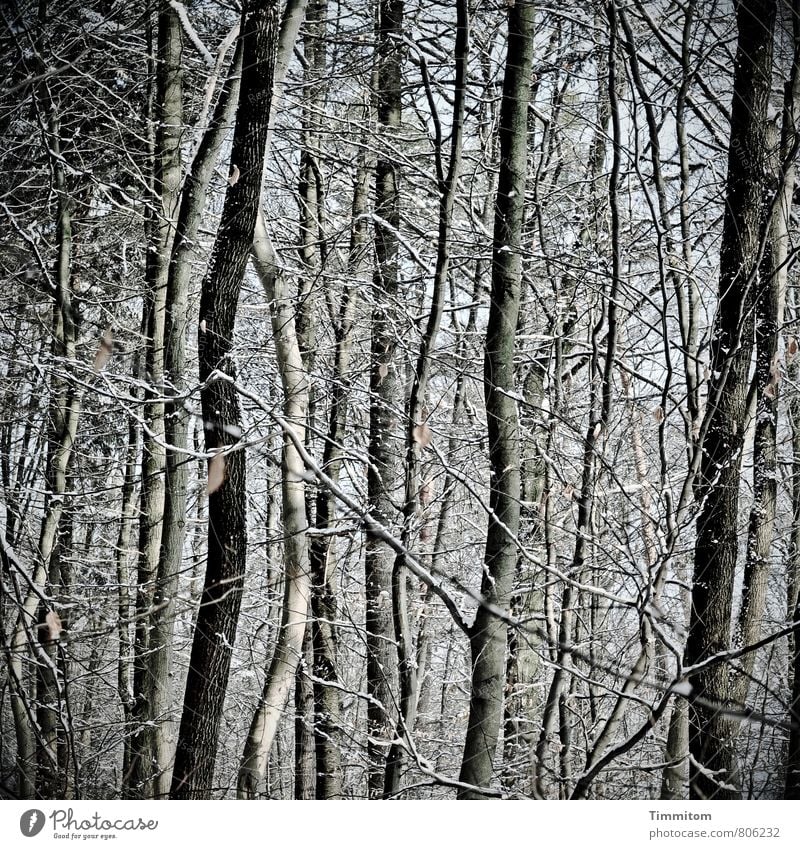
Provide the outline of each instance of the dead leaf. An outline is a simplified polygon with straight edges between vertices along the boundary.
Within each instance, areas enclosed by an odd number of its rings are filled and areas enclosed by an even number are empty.
[[[226,467],[225,456],[221,451],[213,456],[209,464],[208,472],[207,493],[211,494],[220,488],[225,480],[226,472]]]
[[[428,479],[421,488],[419,494],[419,501],[423,508],[428,506],[431,502],[433,497],[433,487],[432,482]]]
[[[240,175],[240,170],[237,165],[233,164],[231,168],[231,172],[229,177],[228,177],[227,181],[230,186],[234,186],[238,182]]]
[[[47,627],[49,638],[52,640],[58,640],[60,637],[63,630],[63,626],[59,616],[55,611],[51,610],[45,615],[45,623]]]
[[[660,424],[664,421],[665,413],[663,407],[659,406],[659,407],[655,408],[653,412],[653,417],[656,423]]]
[[[427,423],[423,423],[414,427],[412,434],[414,441],[423,448],[431,444],[432,436],[432,432]]]
[[[798,349],[798,341],[794,336],[790,336],[787,341],[787,347],[786,345],[787,355],[787,362],[791,362],[794,357],[797,353]]]
[[[776,386],[774,382],[771,382],[765,386],[764,392],[764,396],[769,399],[776,399]]]
[[[100,340],[99,346],[95,355],[93,365],[93,371],[96,373],[100,372],[108,362],[113,352],[113,345],[114,339],[112,330],[109,328],[104,333]]]

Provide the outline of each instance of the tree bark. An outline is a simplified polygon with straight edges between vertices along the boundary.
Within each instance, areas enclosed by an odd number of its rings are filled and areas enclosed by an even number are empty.
[[[314,712],[314,698],[313,685],[309,678],[309,672],[312,668],[313,658],[311,639],[311,629],[306,626],[302,647],[302,660],[298,665],[295,677],[295,755],[294,800],[314,800],[316,788],[316,752],[313,726]]]
[[[284,530],[284,595],[278,641],[266,675],[262,694],[254,713],[244,748],[237,780],[238,798],[256,798],[267,772],[270,752],[300,661],[307,619],[310,593],[304,467],[291,440],[284,432],[281,471],[281,514]],[[297,334],[295,309],[284,278],[278,266],[263,216],[258,213],[251,252],[253,264],[269,304],[276,358],[284,395],[283,412],[288,426],[305,439],[309,400],[308,379]],[[284,10],[278,41],[273,79],[273,105],[278,98],[277,89],[282,81],[309,0],[291,0]],[[268,132],[265,156],[271,144]],[[270,132],[274,116],[270,120]]]
[[[455,76],[449,157],[445,173],[441,122],[428,85],[428,93],[435,126],[436,162],[439,203],[437,254],[430,313],[421,343],[407,409],[405,471],[402,542],[405,548],[410,548],[420,507],[420,465],[425,439],[420,437],[421,430],[427,427],[426,397],[433,357],[443,313],[450,261],[452,222],[461,165],[464,111],[469,53],[469,15],[466,0],[458,0],[455,46],[456,72]],[[400,555],[395,558],[392,575],[392,597],[394,632],[398,654],[400,726],[388,755],[383,795],[390,797],[399,792],[406,751],[413,749],[412,738],[415,723],[418,698],[418,666],[408,608],[405,556]]]
[[[72,457],[82,405],[82,388],[70,379],[76,360],[76,329],[72,287],[73,227],[72,215],[76,200],[70,194],[54,104],[45,94],[44,103],[38,106],[44,114],[43,141],[49,151],[56,202],[56,244],[57,252],[52,280],[54,295],[51,323],[51,354],[65,367],[66,375],[51,374],[49,381],[48,429],[44,513],[40,527],[35,565],[10,639],[11,706],[14,718],[17,742],[18,795],[22,798],[35,798],[37,791],[37,742],[48,760],[40,762],[40,774],[45,786],[54,787],[57,781],[57,729],[61,695],[61,683],[54,662],[47,657],[40,658],[50,669],[49,687],[56,704],[40,712],[39,717],[51,730],[45,729],[44,736],[49,738],[51,745],[43,737],[32,713],[25,690],[26,684],[25,665],[26,645],[36,654],[38,648],[37,621],[55,610],[43,594],[50,576],[51,560],[56,549],[67,489],[67,473]],[[36,618],[40,604],[47,608]]]
[[[393,318],[396,314],[395,300],[399,283],[400,168],[390,149],[401,125],[402,113],[403,0],[379,0],[377,32],[377,111],[382,140],[376,165],[375,215],[375,242],[376,260],[373,278],[376,301],[372,313],[370,381],[368,497],[372,514],[380,524],[388,527],[394,524],[396,513],[393,500],[399,477],[399,442],[397,407],[401,404],[402,383],[395,357],[397,342]],[[394,555],[382,540],[368,535],[365,562],[367,670],[367,720],[368,796],[377,798],[383,795],[387,749],[395,734],[397,691],[397,662],[392,613],[392,574]]]
[[[153,798],[155,776],[159,769],[154,743],[164,698],[159,698],[161,681],[154,679],[152,647],[152,622],[158,563],[161,559],[166,481],[165,413],[164,402],[164,352],[169,262],[174,237],[181,182],[181,144],[183,132],[182,29],[177,13],[167,0],[161,0],[158,13],[153,121],[155,126],[151,207],[149,213],[149,241],[146,264],[146,287],[143,325],[145,333],[145,377],[149,384],[145,397],[145,425],[143,443],[138,575],[137,579],[135,652],[133,674],[134,703],[132,714],[134,733],[131,740],[131,763],[125,795],[134,798]]]
[[[194,636],[170,795],[175,799],[208,798],[212,791],[217,742],[239,612],[247,551],[245,450],[240,446],[241,422],[232,349],[238,299],[257,218],[272,91],[278,4],[273,1],[244,4],[242,11],[243,69],[231,157],[231,175],[210,265],[202,286],[198,337],[202,406],[206,450],[219,465],[219,453],[224,459],[224,479],[209,495],[208,553],[204,587]]]
[[[711,340],[711,368],[700,474],[696,484],[696,496],[700,504],[695,549],[691,620],[684,662],[689,668],[729,648],[738,539],[737,530],[740,470],[753,339],[753,311],[758,283],[758,264],[766,186],[767,113],[772,73],[772,44],[776,7],[775,0],[742,0],[737,9],[738,43],[734,72],[728,169],[720,265],[718,308]],[[725,711],[732,703],[728,666],[719,662],[689,676],[691,691],[689,710],[690,796],[696,799],[732,799],[740,796],[737,760]]]
[[[123,727],[127,729],[131,727],[134,702],[132,684],[132,655],[133,643],[131,638],[133,615],[130,580],[131,545],[137,507],[137,460],[139,444],[139,425],[132,417],[129,421],[125,461],[121,491],[120,520],[117,538],[115,555],[118,590],[118,653],[117,688],[123,715]],[[126,734],[123,742],[122,781],[123,786],[128,784],[131,765],[131,745],[130,736]],[[133,373],[138,374],[138,364]]]
[[[278,641],[265,681],[262,695],[254,714],[244,749],[238,777],[237,790],[239,798],[256,798],[265,775],[270,750],[295,677],[302,650],[311,590],[306,531],[307,523],[305,496],[305,466],[292,440],[284,432],[282,451],[282,512],[284,541],[284,601]],[[253,261],[270,307],[277,360],[284,392],[283,415],[287,427],[291,427],[299,440],[304,440],[308,407],[308,379],[303,364],[296,332],[294,306],[283,276],[277,268],[263,218],[259,215],[253,247]]]
[[[769,179],[778,195],[772,219],[764,222],[765,241],[759,268],[759,283],[755,304],[755,369],[756,415],[753,449],[753,499],[749,518],[740,609],[734,632],[734,648],[755,644],[762,637],[762,622],[765,616],[776,513],[778,482],[778,458],[777,441],[780,389],[780,344],[785,312],[788,264],[789,228],[795,181],[794,161],[798,140],[795,127],[796,106],[800,92],[800,75],[797,70],[800,59],[800,40],[796,40],[792,75],[786,86],[780,143],[772,132],[768,135]],[[744,707],[755,666],[756,652],[743,655],[738,669],[730,675],[731,700],[735,706]],[[739,718],[730,717],[731,734],[735,739],[741,728]]]
[[[519,529],[520,474],[517,402],[514,397],[514,362],[515,340],[521,294],[522,266],[522,238],[527,170],[528,136],[528,108],[530,96],[535,13],[532,1],[519,0],[508,7],[508,42],[500,120],[500,165],[494,227],[491,296],[484,362],[484,393],[487,415],[490,470],[490,509],[481,592],[486,602],[505,610],[509,605],[517,557],[515,538]],[[493,762],[503,716],[507,626],[484,606],[479,607],[470,635],[472,674],[469,720],[459,780],[475,789],[459,788],[458,799],[486,799],[480,789],[490,786],[494,772]]]
[[[148,701],[158,722],[151,730],[152,742],[151,754],[156,772],[153,781],[153,797],[166,798],[169,794],[174,746],[170,696],[170,677],[174,621],[174,605],[182,563],[186,526],[186,508],[190,458],[184,452],[188,447],[190,414],[185,405],[186,379],[186,342],[190,280],[197,257],[197,241],[205,207],[206,197],[221,146],[234,115],[238,98],[242,59],[242,41],[238,40],[229,76],[221,90],[211,122],[201,140],[183,183],[169,267],[165,316],[164,363],[165,394],[172,399],[165,405],[166,475],[162,538],[153,598],[151,621],[148,691]]]
[[[312,576],[312,595],[314,666],[315,731],[317,767],[316,798],[322,800],[342,798],[342,775],[340,729],[341,703],[338,684],[337,636],[335,624],[337,612],[335,585],[330,564],[334,537],[326,533],[336,525],[335,497],[326,487],[319,487],[316,500],[315,528],[322,533],[313,536],[309,546],[310,567]],[[342,293],[335,333],[336,338],[331,386],[331,399],[322,466],[333,481],[338,483],[343,451],[341,447],[346,432],[350,379],[349,373],[353,341],[353,327],[358,301],[358,281]],[[368,236],[368,227],[365,215],[369,191],[370,170],[363,161],[359,164],[354,184],[352,207],[352,224],[348,261],[349,276],[359,278]]]

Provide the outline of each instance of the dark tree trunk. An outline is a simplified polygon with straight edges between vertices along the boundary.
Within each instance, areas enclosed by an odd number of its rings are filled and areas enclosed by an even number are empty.
[[[768,102],[771,84],[773,30],[776,10],[776,0],[742,0],[737,10],[738,42],[735,70],[725,210],[721,251],[718,307],[711,343],[711,369],[700,475],[695,490],[701,508],[698,517],[690,628],[685,657],[688,668],[730,648],[733,594],[738,545],[737,528],[740,469],[753,341],[753,312],[758,284],[758,255],[762,232],[766,171]],[[720,661],[690,675],[689,744],[692,761],[690,772],[690,796],[699,799],[740,798],[738,767],[729,723],[724,713],[731,697],[728,667]]]
[[[402,439],[399,432],[396,408],[401,403],[402,381],[395,358],[397,339],[394,321],[399,278],[398,268],[399,258],[397,233],[400,222],[399,166],[385,144],[379,152],[376,165],[375,226],[376,263],[374,277],[376,300],[372,315],[370,383],[368,496],[374,518],[385,527],[392,527],[396,516],[393,496],[398,480]],[[370,798],[383,795],[387,748],[394,734],[397,694],[397,664],[391,601],[394,554],[384,541],[369,536],[365,561],[367,653],[367,689],[370,696],[367,709],[368,739],[368,791]],[[380,0],[377,36],[377,103],[378,121],[385,140],[390,141],[401,125],[401,80],[403,28],[403,0]]]
[[[234,384],[236,373],[231,350],[239,293],[252,244],[259,202],[271,99],[277,24],[278,2],[246,2],[242,9],[243,69],[231,157],[231,175],[210,265],[202,286],[198,339],[202,406],[206,450],[215,454],[224,452],[224,481],[209,494],[209,525],[206,575],[193,643],[170,796],[176,799],[208,798],[212,793],[217,742],[239,612],[246,561],[246,521],[245,452],[237,446],[241,424],[238,396]]]
[[[789,640],[788,679],[792,689],[789,717],[791,724],[786,761],[785,799],[800,799],[800,598],[797,593],[800,582],[800,401],[795,394],[789,405],[788,417],[791,433],[792,459],[791,472],[792,525],[787,563],[787,613],[795,627]],[[794,46],[794,61],[785,96],[782,153],[790,146],[794,147],[798,142],[798,108],[800,101],[800,0],[793,0],[791,5]],[[789,385],[797,386],[798,371],[797,342],[796,337],[787,349],[786,357]],[[797,323],[797,293],[795,292],[794,314],[790,317]],[[784,217],[785,227],[789,222],[788,209],[783,209]],[[785,197],[792,198],[793,193],[787,185]],[[792,188],[797,172],[791,168]]]
[[[174,622],[174,604],[181,570],[186,528],[186,510],[190,460],[181,450],[188,447],[190,414],[185,405],[186,377],[186,341],[188,314],[188,297],[198,234],[203,216],[207,191],[227,128],[232,121],[238,96],[242,56],[241,40],[237,45],[229,77],[223,86],[210,126],[204,134],[183,184],[168,275],[164,338],[164,368],[165,394],[176,399],[165,407],[166,473],[162,537],[154,592],[150,652],[149,699],[159,724],[153,729],[152,756],[158,768],[153,780],[154,798],[163,798],[169,795],[172,754],[174,743],[174,707],[170,701],[170,676]]]
[[[514,397],[514,362],[515,340],[521,294],[522,260],[521,240],[524,215],[528,144],[528,108],[530,96],[535,10],[530,0],[519,0],[508,6],[508,43],[500,121],[500,165],[494,227],[491,299],[484,364],[484,392],[486,404],[491,476],[490,509],[481,593],[487,603],[506,610],[509,605],[517,559],[516,535],[519,529],[520,505],[520,474],[517,402]],[[493,762],[503,716],[507,634],[507,624],[482,605],[471,630],[472,683],[468,727],[459,781],[476,788],[488,788],[494,775]],[[478,789],[463,789],[458,792],[459,799],[486,799]]]

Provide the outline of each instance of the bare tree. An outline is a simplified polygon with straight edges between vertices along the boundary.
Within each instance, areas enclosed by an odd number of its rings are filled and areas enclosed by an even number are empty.
[[[231,157],[231,173],[219,229],[201,294],[199,332],[201,396],[206,450],[211,456],[209,464],[209,525],[206,573],[194,637],[171,790],[171,798],[201,798],[211,792],[219,730],[239,612],[246,559],[246,461],[241,439],[241,421],[236,390],[232,343],[238,299],[256,224],[269,119],[278,18],[276,2],[243,5],[240,37],[243,41],[243,69]]]
[[[508,44],[500,119],[500,164],[494,226],[491,300],[484,363],[484,382],[491,474],[489,517],[481,595],[489,603],[505,610],[509,603],[517,556],[514,539],[518,533],[520,492],[517,397],[514,384],[513,354],[520,299],[522,267],[522,228],[524,216],[528,150],[527,133],[535,15],[533,2],[518,2],[508,7]],[[502,722],[505,674],[506,626],[483,604],[470,631],[472,670],[470,709],[460,780],[466,786],[459,789],[459,799],[484,798],[481,789],[491,785],[495,750]]]
[[[731,704],[730,668],[724,663],[702,663],[729,648],[737,549],[738,493],[753,340],[754,308],[760,289],[759,269],[764,217],[764,200],[767,193],[768,108],[772,76],[772,54],[776,3],[771,0],[744,0],[737,7],[738,41],[734,74],[725,212],[721,250],[718,304],[711,344],[711,372],[703,431],[701,469],[695,492],[700,503],[692,593],[692,613],[685,658],[692,690],[689,710],[690,788],[692,798],[738,798],[741,793],[736,754],[725,711]],[[690,671],[696,664],[703,664],[698,671]]]

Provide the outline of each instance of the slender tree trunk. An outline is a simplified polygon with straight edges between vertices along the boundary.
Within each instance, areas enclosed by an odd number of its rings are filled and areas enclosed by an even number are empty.
[[[401,125],[401,80],[403,49],[403,0],[379,0],[377,35],[377,111],[382,140],[376,165],[375,224],[376,263],[373,280],[376,300],[372,313],[370,383],[368,497],[372,514],[382,526],[392,527],[396,514],[393,499],[399,476],[399,443],[397,407],[401,404],[402,380],[396,361],[397,340],[393,318],[396,314],[395,300],[399,282],[400,168],[390,149]],[[367,669],[367,690],[370,697],[367,708],[368,796],[375,798],[383,795],[387,748],[394,736],[397,696],[397,662],[392,613],[392,577],[394,554],[383,541],[368,535],[365,562]]]
[[[787,750],[784,799],[800,799],[800,594],[797,589],[800,585],[800,399],[795,395],[790,402],[788,410],[788,419],[791,430],[792,461],[791,468],[792,529],[787,558],[787,611],[789,622],[795,626],[789,640],[788,677],[792,692],[788,718],[791,723]],[[794,336],[794,352],[788,365],[788,378],[795,385],[800,372],[798,361],[797,338]],[[792,319],[796,328],[799,312],[795,294]]]
[[[522,279],[522,231],[524,217],[528,144],[528,107],[530,96],[535,13],[532,1],[519,0],[508,8],[508,43],[500,121],[500,169],[495,214],[491,298],[484,363],[484,392],[486,405],[491,476],[490,510],[481,593],[486,602],[506,610],[509,605],[517,557],[515,538],[519,529],[520,474],[517,402],[514,398],[514,355]],[[468,726],[459,780],[476,789],[459,789],[459,799],[486,799],[479,789],[490,786],[494,772],[493,762],[503,716],[506,651],[506,624],[481,605],[470,633],[472,680]]]
[[[78,384],[73,384],[68,373],[51,375],[45,483],[46,495],[35,566],[17,618],[10,642],[10,678],[12,685],[11,703],[17,737],[18,795],[22,798],[34,798],[36,794],[37,739],[40,735],[27,700],[25,666],[26,646],[37,652],[37,611],[41,601],[47,609],[41,611],[40,620],[55,612],[42,593],[48,581],[53,554],[56,548],[67,488],[67,472],[71,461],[82,404],[82,393]],[[57,205],[56,222],[57,253],[53,277],[54,299],[52,314],[52,354],[69,373],[76,360],[76,331],[72,292],[73,213],[74,199],[70,196],[54,105],[45,97],[46,130],[45,142],[51,154],[51,164]],[[43,741],[50,756],[40,767],[45,786],[55,787],[57,767],[54,748]],[[58,703],[61,683],[55,666],[49,658],[40,656],[40,661],[49,665],[51,672],[50,687]],[[40,711],[40,720],[53,727],[59,721],[55,715],[44,717]]]
[[[311,800],[315,799],[316,781],[316,755],[313,725],[314,711],[314,698],[313,685],[309,678],[309,672],[312,668],[313,658],[311,639],[311,629],[306,626],[302,647],[302,660],[298,665],[295,677],[295,761],[294,800]]]
[[[306,531],[307,523],[305,496],[305,465],[292,440],[284,432],[282,452],[282,512],[284,541],[284,595],[281,625],[274,654],[265,680],[263,692],[254,714],[244,749],[237,784],[238,798],[256,798],[265,775],[270,750],[295,677],[302,650],[311,590]],[[263,218],[259,215],[253,247],[253,261],[270,305],[277,360],[284,391],[283,420],[287,428],[291,428],[300,441],[304,440],[308,407],[308,380],[296,334],[294,304],[283,276],[277,269]]]
[[[784,798],[796,800],[800,798],[800,594],[798,590],[800,583],[800,398],[794,396],[789,404],[788,417],[791,430],[792,461],[791,470],[792,528],[787,561],[787,610],[789,621],[795,625],[789,641],[788,674],[792,692],[788,719],[791,723],[787,750]],[[795,384],[799,375],[797,341],[795,336],[793,360],[789,364],[788,377]],[[795,299],[792,319],[797,327],[798,307]]]
[[[221,90],[211,122],[201,140],[183,183],[168,274],[165,316],[164,361],[165,395],[174,397],[165,406],[166,474],[162,538],[153,598],[149,654],[148,701],[158,722],[152,729],[152,756],[156,772],[153,785],[154,798],[166,798],[169,793],[174,746],[174,717],[170,715],[170,677],[174,620],[174,605],[182,563],[186,526],[186,506],[190,459],[183,451],[188,447],[190,415],[185,405],[186,379],[186,340],[188,316],[188,295],[197,252],[197,241],[205,207],[206,196],[222,142],[233,118],[238,98],[242,57],[242,41],[238,40],[229,76]]]
[[[272,92],[278,4],[274,2],[245,3],[242,10],[243,68],[231,157],[232,172],[209,268],[202,286],[198,336],[202,406],[206,448],[215,467],[215,485],[209,495],[209,524],[206,575],[193,642],[171,788],[172,799],[206,798],[212,793],[216,749],[240,607],[247,551],[245,451],[238,443],[242,431],[232,347],[238,299],[256,224]]]
[[[798,141],[795,128],[796,105],[800,91],[800,75],[798,69],[800,43],[798,39],[795,49],[792,77],[787,84],[783,114],[783,127],[780,142],[768,135],[771,179],[779,194],[772,221],[765,221],[765,243],[759,270],[759,283],[755,305],[755,389],[757,393],[753,451],[753,499],[749,519],[740,610],[734,633],[734,647],[739,648],[756,643],[762,637],[762,621],[765,615],[776,512],[778,482],[777,437],[779,411],[780,361],[779,346],[784,320],[786,298],[789,227],[795,180],[794,160]],[[737,670],[730,675],[731,701],[744,708],[756,660],[756,652],[750,652],[742,657]],[[738,735],[741,725],[739,719],[731,717],[731,735]]]
[[[277,644],[265,679],[263,691],[254,713],[245,744],[237,780],[238,798],[256,798],[267,772],[270,752],[294,680],[301,655],[309,605],[310,582],[306,533],[307,521],[303,464],[291,440],[284,432],[281,471],[282,517],[284,533],[284,596]],[[295,307],[285,279],[279,270],[263,216],[258,213],[251,251],[253,264],[269,304],[277,363],[283,390],[283,410],[286,425],[305,439],[309,400],[308,379],[297,334]],[[285,7],[278,38],[273,79],[273,108],[278,99],[277,90],[283,80],[294,44],[308,4],[307,0],[291,0]],[[270,149],[269,132],[264,154]]]
[[[321,284],[327,258],[327,249],[324,230],[324,178],[322,170],[322,135],[327,85],[326,69],[327,59],[327,0],[311,0],[307,7],[303,42],[304,68],[303,134],[298,191],[300,204],[299,237],[299,250],[303,271],[299,278],[295,324],[304,369],[308,375],[313,373],[316,360],[317,336],[317,305],[323,288]],[[314,798],[316,762],[313,685],[309,678],[314,660],[309,656],[306,664],[298,666],[295,699],[296,706],[304,705],[305,716],[296,715],[295,751],[296,755],[295,798]],[[316,395],[314,383],[310,383],[305,437],[307,449],[312,453],[315,436]],[[314,525],[315,502],[311,490],[306,490],[307,522]],[[304,641],[310,652],[312,627],[309,623]],[[310,777],[310,786],[299,779],[307,772]]]
[[[789,403],[788,418],[791,431],[792,458],[791,471],[792,525],[787,564],[787,610],[789,621],[796,624],[789,641],[789,661],[788,680],[792,689],[789,718],[792,724],[789,736],[786,764],[784,799],[800,799],[800,597],[797,590],[800,585],[800,401],[795,395]],[[784,105],[784,121],[782,129],[782,157],[788,147],[796,144],[798,129],[798,106],[800,99],[800,0],[791,2],[794,49],[794,62],[786,90]],[[796,336],[787,340],[786,358],[789,380],[792,385],[797,385],[798,369],[798,344]],[[784,215],[780,222],[787,228],[789,223],[788,210],[784,208],[778,212]],[[796,327],[798,316],[795,294],[795,308],[792,317]],[[793,196],[786,186],[789,203]]]
[[[117,687],[123,714],[123,726],[127,731],[131,726],[134,702],[132,686],[132,655],[133,643],[131,638],[132,606],[130,579],[131,544],[134,527],[138,493],[136,479],[139,432],[138,422],[131,416],[128,427],[128,435],[122,486],[119,529],[117,537],[115,561],[118,590],[118,654]],[[130,736],[126,734],[123,741],[122,786],[127,786],[131,765],[131,753]],[[138,366],[134,366],[134,374],[138,373]]]
[[[684,662],[690,668],[729,648],[738,541],[737,528],[740,469],[753,339],[753,310],[758,282],[758,257],[763,218],[763,200],[766,189],[767,110],[772,78],[772,44],[776,7],[775,0],[741,0],[737,10],[738,31],[724,223],[720,259],[719,303],[711,341],[711,364],[701,470],[695,491],[701,506],[697,522],[691,620]],[[739,778],[730,725],[723,713],[732,696],[727,665],[720,662],[690,674],[690,794],[693,799],[740,798]]]
[[[158,13],[153,121],[155,125],[152,191],[146,271],[145,319],[145,373],[149,386],[145,396],[145,428],[143,442],[139,553],[136,606],[137,614],[134,669],[134,735],[131,741],[131,766],[126,796],[152,799],[154,792],[154,779],[159,769],[155,747],[164,699],[160,697],[160,681],[154,679],[153,657],[152,622],[158,563],[161,558],[165,495],[165,469],[166,465],[164,391],[164,353],[169,261],[174,236],[181,181],[181,143],[183,131],[182,84],[182,30],[178,14],[166,0],[161,0]]]
[[[49,565],[48,586],[49,604],[40,603],[37,623],[38,659],[36,670],[38,736],[37,741],[37,796],[46,799],[68,799],[70,783],[67,760],[70,748],[75,744],[71,734],[67,735],[67,716],[65,698],[68,677],[64,654],[60,649],[60,628],[54,628],[48,618],[53,608],[60,608],[70,585],[68,559],[71,553],[73,537],[73,525],[71,513],[67,510],[62,517]],[[69,623],[65,616],[59,625],[66,629]],[[75,489],[72,479],[67,489]]]
[[[342,798],[342,777],[340,729],[341,704],[338,683],[337,639],[335,624],[337,607],[331,563],[335,538],[328,533],[336,524],[335,496],[322,486],[317,493],[315,522],[318,533],[312,537],[309,548],[312,589],[315,718],[314,725],[317,765],[316,798],[322,800]],[[358,283],[342,292],[337,323],[329,417],[322,466],[333,481],[338,483],[342,457],[341,446],[346,432],[350,361],[353,342],[353,326],[358,300]],[[368,200],[370,169],[361,161],[356,174],[352,205],[352,224],[348,264],[349,275],[356,279],[363,264],[368,227],[365,214]]]
[[[433,356],[444,309],[450,259],[452,220],[461,165],[464,109],[469,51],[469,15],[466,0],[458,0],[455,48],[456,69],[449,158],[445,169],[441,122],[434,102],[429,95],[435,128],[437,182],[440,200],[438,227],[437,258],[434,276],[431,307],[426,328],[422,339],[409,401],[406,435],[405,484],[402,542],[406,550],[411,547],[417,516],[421,513],[420,494],[423,484],[420,478],[421,455],[427,441],[426,398]],[[419,683],[417,657],[414,648],[414,636],[409,618],[405,557],[399,554],[395,559],[392,575],[392,592],[393,618],[399,665],[400,728],[389,751],[385,776],[384,795],[390,797],[399,792],[406,749],[413,749],[412,736],[416,719]]]

